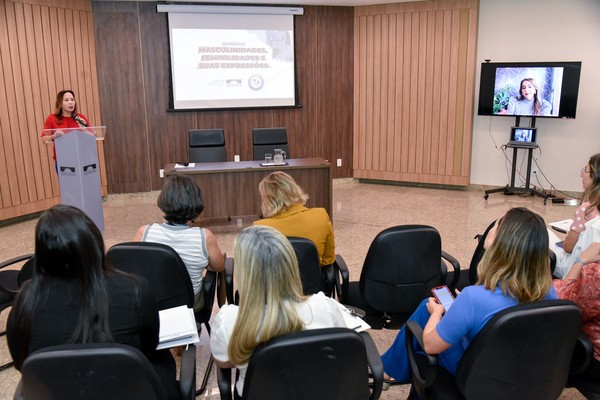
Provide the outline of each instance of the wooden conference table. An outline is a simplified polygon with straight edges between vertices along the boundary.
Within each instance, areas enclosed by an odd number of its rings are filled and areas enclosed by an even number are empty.
[[[202,190],[204,205],[204,210],[200,218],[230,218],[236,216],[260,215],[261,209],[258,188],[259,183],[265,176],[274,171],[282,171],[292,176],[310,197],[307,203],[307,207],[324,207],[331,217],[332,208],[332,177],[331,164],[322,158],[305,158],[303,159],[286,159],[287,165],[262,167],[260,161],[223,162],[197,163],[192,167],[175,168],[175,164],[166,164],[165,169],[165,175],[176,173],[186,174],[193,178]]]

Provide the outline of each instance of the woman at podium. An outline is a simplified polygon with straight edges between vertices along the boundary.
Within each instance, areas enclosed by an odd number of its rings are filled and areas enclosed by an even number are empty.
[[[42,133],[42,140],[46,141],[48,140],[52,141],[64,133],[59,129],[86,127],[90,126],[88,119],[84,115],[77,112],[77,105],[74,92],[71,90],[63,90],[57,93],[55,104],[55,109],[54,113],[49,115],[46,119]],[[56,152],[54,151],[53,159],[56,160]]]

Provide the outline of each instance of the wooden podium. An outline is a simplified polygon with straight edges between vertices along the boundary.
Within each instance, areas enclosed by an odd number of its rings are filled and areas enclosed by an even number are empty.
[[[104,140],[105,130],[104,126],[88,127],[61,129],[63,135],[54,139],[56,154],[57,170],[61,195],[61,203],[74,206],[82,210],[88,215],[102,232],[104,228],[104,219],[101,190],[99,165],[96,142],[98,140]],[[52,129],[50,133],[55,133],[59,129]]]

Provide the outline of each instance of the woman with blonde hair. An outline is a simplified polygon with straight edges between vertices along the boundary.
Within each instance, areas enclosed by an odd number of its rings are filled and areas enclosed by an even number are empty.
[[[294,236],[309,239],[316,245],[319,254],[321,267],[332,264],[335,260],[335,249],[333,228],[327,211],[323,208],[307,208],[305,204],[309,197],[290,175],[280,171],[276,171],[266,176],[259,184],[259,191],[261,198],[261,208],[263,219],[255,221],[253,225],[263,225],[275,228],[288,237]]]
[[[301,282],[295,253],[288,239],[275,229],[264,226],[251,226],[242,231],[236,239],[234,250],[235,267],[234,276],[240,296],[239,305],[228,305],[222,308],[217,315],[212,327],[210,347],[217,364],[222,368],[235,367],[240,371],[236,387],[238,394],[242,395],[245,375],[249,360],[257,346],[279,336],[303,330],[345,326],[341,312],[335,302],[321,293],[310,296],[303,296]]]
[[[484,246],[486,251],[478,267],[478,281],[475,285],[466,287],[447,311],[434,298],[424,299],[410,319],[418,322],[424,329],[423,336],[426,353],[439,355],[439,364],[454,374],[461,358],[469,344],[483,327],[496,313],[514,305],[557,298],[552,283],[547,245],[548,235],[544,220],[537,214],[525,208],[515,208],[508,211],[494,226],[487,235]],[[382,355],[386,380],[392,378],[401,382],[408,381],[410,375],[405,340],[404,328],[402,328],[391,348]]]

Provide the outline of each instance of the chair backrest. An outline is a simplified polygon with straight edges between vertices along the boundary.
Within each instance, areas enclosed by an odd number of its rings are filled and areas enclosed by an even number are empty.
[[[477,279],[477,267],[484,254],[485,254],[484,243],[489,232],[493,227],[496,221],[494,220],[486,229],[483,234],[477,236],[478,243],[474,252],[471,260],[468,274],[469,282],[471,285],[476,283]]]
[[[478,243],[472,257],[469,268],[468,277],[468,283],[472,285],[477,282],[477,267],[482,258],[485,253],[484,244],[486,239],[489,232],[493,227],[496,222],[494,219],[486,229],[483,234],[477,236]],[[550,264],[551,272],[553,272],[555,268],[556,264],[556,255],[549,249]]]
[[[157,299],[159,310],[185,305],[193,308],[194,294],[190,278],[185,265],[176,251],[164,244],[148,242],[127,242],[114,245],[108,250],[106,257],[113,266],[123,271],[145,277]]]
[[[437,230],[433,227],[422,225],[403,225],[389,228],[382,231],[375,237],[370,246],[364,262],[359,284],[360,292],[369,306],[376,310],[391,313],[412,313],[423,299],[430,296],[432,288],[442,284],[444,278],[441,269],[441,239]]]
[[[511,307],[498,313],[488,322],[471,343],[464,354],[457,369],[456,380],[460,392],[468,399],[557,399],[566,385],[573,350],[580,332],[582,316],[575,303],[565,300],[547,300]]]
[[[326,328],[328,329],[308,330],[276,338],[258,347],[254,352],[250,360],[244,384],[243,398],[249,400],[255,399],[268,400],[274,399],[299,400],[310,399],[315,400],[326,399],[331,400],[368,399],[370,394],[368,380],[368,365],[364,341],[358,333],[346,328]]]
[[[274,149],[280,149],[286,152],[286,157],[291,158],[288,147],[287,132],[286,127],[280,127],[276,128],[256,128],[252,130],[253,140],[253,158],[257,161],[265,159],[265,154],[268,153],[274,154]]]
[[[35,266],[35,256],[33,255],[24,264],[19,272],[18,277],[18,284],[20,288],[27,280],[28,280],[32,279],[33,273]]]
[[[25,359],[22,369],[22,381],[17,389],[16,398],[43,400],[66,399],[78,400],[111,399],[139,399],[158,400],[166,399],[167,396],[158,376],[145,356],[137,349],[125,344],[73,344],[48,347],[33,353]]]
[[[311,240],[305,238],[295,237],[288,237],[288,238],[294,249],[297,257],[302,282],[303,290],[305,295],[314,294],[324,289],[323,276],[321,272],[320,259],[317,248]]]
[[[195,129],[189,131],[189,162],[222,162],[227,161],[225,144],[224,129]]]

